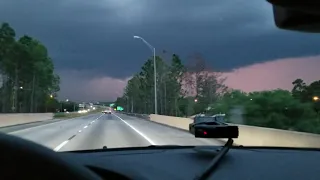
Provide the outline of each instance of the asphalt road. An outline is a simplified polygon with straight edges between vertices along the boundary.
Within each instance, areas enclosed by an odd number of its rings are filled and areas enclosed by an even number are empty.
[[[95,114],[68,120],[58,121],[47,124],[42,124],[31,127],[31,125],[16,130],[14,129],[9,131],[3,130],[1,131],[16,136],[41,144],[57,151],[67,151],[93,149],[101,149],[104,145],[109,148],[124,147],[134,147],[154,145],[222,145],[221,141],[206,139],[197,139],[187,132],[172,128],[134,117],[116,113],[111,115],[105,114]]]

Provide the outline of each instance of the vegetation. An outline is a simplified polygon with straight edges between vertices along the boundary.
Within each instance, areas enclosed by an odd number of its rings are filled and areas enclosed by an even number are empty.
[[[289,91],[278,89],[278,90],[247,93],[242,92],[238,90],[232,90],[224,94],[216,103],[212,105],[211,113],[224,112],[229,112],[232,108],[241,106],[243,109],[244,124],[282,129],[316,133],[320,133],[320,115],[319,117],[320,103],[319,99],[320,93],[320,81],[315,81],[308,85],[300,79],[298,79],[293,82],[293,88],[291,92]]]
[[[320,81],[316,81],[307,86],[302,79],[298,79],[293,82],[293,88],[291,92],[286,90],[277,89],[277,90],[246,93],[228,88],[224,84],[224,79],[220,74],[207,67],[203,58],[198,54],[193,55],[189,64],[184,65],[178,55],[174,54],[170,56],[170,60],[166,60],[163,56],[156,56],[157,70],[157,80],[158,114],[174,116],[190,116],[198,113],[205,112],[209,114],[225,113],[229,122],[234,122],[233,109],[239,109],[244,124],[290,130],[320,133],[320,120],[319,116],[320,104]],[[129,80],[122,97],[117,98],[115,104],[124,108],[128,112],[148,114],[154,113],[154,93],[153,60],[151,58],[143,65],[140,72],[136,74]]]
[[[8,23],[3,23],[0,27],[0,98],[0,112],[4,113],[7,112],[52,112],[59,108],[59,103],[56,98],[59,87],[60,77],[54,73],[54,67],[46,47],[39,41],[29,36],[25,35],[19,38],[16,37],[15,31]]]
[[[197,54],[192,57],[190,65],[188,66],[183,65],[178,55],[172,54],[169,61],[159,56],[156,57],[157,69],[157,88],[158,110],[158,114],[178,116],[189,116],[201,111],[216,100],[224,88],[223,81],[219,79],[220,75],[219,73],[215,73],[206,68],[205,62],[201,56]],[[129,80],[124,92],[123,96],[118,98],[116,102],[116,105],[124,107],[124,109],[130,112],[150,114],[154,112],[154,81],[153,60],[151,58],[143,65],[140,72],[136,74]],[[195,97],[190,97],[190,94],[195,94]]]

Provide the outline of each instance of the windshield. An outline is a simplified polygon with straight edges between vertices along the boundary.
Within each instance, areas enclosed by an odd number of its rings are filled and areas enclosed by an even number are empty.
[[[212,121],[217,114],[225,114],[216,116],[217,120],[232,124],[239,125],[240,138],[235,140],[235,144],[257,146],[320,147],[313,142],[319,142],[320,122],[320,60],[319,55],[320,35],[281,30],[276,27],[274,22],[272,6],[264,0],[210,0],[194,1],[150,0],[146,1],[118,0],[75,1],[69,0],[46,1],[32,0],[28,1],[8,0],[0,0],[0,131],[32,141],[58,151],[66,151],[92,149],[127,147],[137,147],[153,145],[206,145],[221,146],[224,142],[220,140],[205,141],[194,136],[188,129],[196,114],[204,114],[209,117],[201,117],[196,121]]]

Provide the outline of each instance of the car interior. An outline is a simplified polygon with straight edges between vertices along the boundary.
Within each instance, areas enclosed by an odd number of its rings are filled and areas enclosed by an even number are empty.
[[[158,146],[127,148],[116,148],[110,149],[101,147],[101,149],[57,153],[52,150],[27,140],[2,133],[0,135],[0,146],[2,167],[0,177],[2,179],[86,179],[90,180],[99,179],[119,179],[154,180],[177,179],[185,180],[190,179],[217,179],[221,180],[226,179],[240,179],[279,180],[288,179],[292,180],[301,179],[320,179],[319,175],[320,167],[320,149],[312,148],[291,148],[269,147],[246,147],[233,145],[232,138],[236,138],[235,134],[242,132],[233,133],[230,137],[230,131],[235,132],[233,127],[229,132],[217,137],[228,139],[224,147],[212,146],[208,147],[202,146]],[[273,6],[274,17],[275,25],[281,29],[305,32],[310,33],[320,32],[320,3],[313,0],[268,0]],[[210,125],[197,127],[211,131]],[[205,137],[201,136],[201,138],[209,139],[213,137]]]

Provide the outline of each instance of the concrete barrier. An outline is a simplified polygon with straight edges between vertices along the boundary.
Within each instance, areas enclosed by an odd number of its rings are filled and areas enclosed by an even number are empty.
[[[119,113],[126,114],[124,115],[132,116],[147,120],[151,120],[150,119],[148,114],[139,114],[133,113],[123,112],[119,111]]]
[[[13,114],[7,113],[9,114],[0,114],[0,127],[10,126],[15,125],[29,123],[40,121],[48,120],[53,119],[53,113],[11,113]]]
[[[266,146],[287,147],[309,147],[320,148],[320,135],[300,132],[282,130],[269,128],[256,127],[252,126],[241,125],[233,124],[239,127],[239,139],[234,139],[234,143],[239,145],[248,146]],[[149,116],[150,120],[159,123],[175,127],[181,129],[188,130],[189,125],[193,120],[189,118],[183,118],[168,116],[158,115],[152,114]]]

